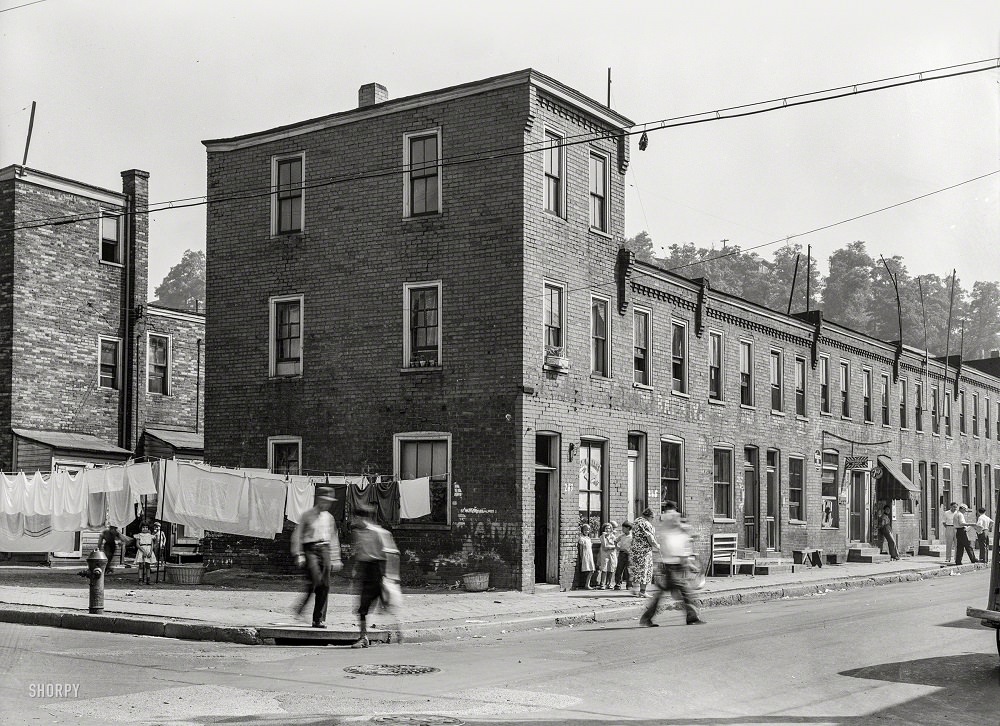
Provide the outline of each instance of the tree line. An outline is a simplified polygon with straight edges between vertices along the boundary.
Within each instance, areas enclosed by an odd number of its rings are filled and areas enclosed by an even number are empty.
[[[789,244],[774,253],[772,261],[724,242],[717,248],[699,247],[691,243],[670,245],[663,256],[656,256],[650,235],[644,231],[625,241],[636,257],[691,279],[708,278],[711,287],[781,312],[799,312],[809,309],[822,309],[824,318],[884,341],[899,340],[900,316],[897,312],[896,296],[890,270],[898,286],[904,343],[937,355],[962,353],[966,359],[986,357],[1000,346],[1000,283],[977,281],[967,290],[956,277],[953,290],[951,273],[911,276],[902,257],[876,258],[869,255],[864,241],[854,241],[835,251],[829,258],[829,273],[822,277],[814,260],[807,285],[806,252],[800,244]],[[949,306],[951,310],[951,329],[949,338]]]

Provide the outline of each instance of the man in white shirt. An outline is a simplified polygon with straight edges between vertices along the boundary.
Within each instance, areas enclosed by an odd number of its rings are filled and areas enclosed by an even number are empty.
[[[315,505],[305,512],[291,538],[291,551],[299,567],[306,567],[309,583],[302,598],[294,610],[295,616],[300,619],[310,597],[314,597],[312,628],[326,628],[325,624],[331,572],[336,572],[342,569],[340,545],[335,521],[330,513],[335,499],[332,488],[317,487]]]
[[[687,559],[691,553],[691,542],[688,525],[682,522],[681,517],[673,501],[666,501],[662,504],[664,509],[656,535],[659,564],[656,580],[658,587],[640,619],[640,625],[646,627],[657,627],[653,619],[656,614],[659,602],[665,592],[670,592],[684,603],[687,625],[704,624],[695,607],[687,586]]]
[[[993,530],[994,520],[987,515],[985,507],[979,507],[977,511],[978,515],[976,524],[978,530],[977,539],[977,543],[979,547],[980,561],[985,564],[989,562],[989,548],[990,546],[989,535]]]
[[[945,563],[952,563],[955,548],[956,540],[955,530],[953,521],[959,505],[955,502],[951,502],[942,513],[941,519],[944,530],[944,534],[946,547]]]
[[[976,524],[968,524],[965,519],[965,515],[969,510],[968,506],[964,503],[958,505],[958,510],[955,514],[953,520],[953,525],[956,536],[956,548],[955,565],[961,565],[963,553],[967,553],[970,562],[974,564],[978,562],[973,552],[967,531],[967,526],[976,527]]]

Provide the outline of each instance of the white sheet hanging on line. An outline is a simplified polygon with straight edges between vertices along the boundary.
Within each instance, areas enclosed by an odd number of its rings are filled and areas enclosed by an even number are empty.
[[[89,497],[82,472],[78,473],[75,477],[63,470],[58,470],[52,474],[54,490],[56,494],[53,504],[52,525],[56,531],[65,532],[75,532],[88,528],[88,511]]]
[[[429,477],[422,477],[412,480],[399,480],[400,519],[412,519],[431,514]]]
[[[111,466],[105,467],[107,492],[120,492],[127,484],[125,476],[125,467],[121,465],[119,466]]]
[[[287,492],[285,507],[285,515],[291,522],[299,523],[303,514],[313,506],[315,488],[310,482],[308,478],[296,477],[289,479],[286,484]]]
[[[8,551],[1,545],[5,541],[17,540],[23,536],[23,527],[24,515],[20,513],[0,513],[0,551]]]
[[[142,463],[131,463],[125,467],[127,481],[134,496],[146,496],[156,494],[156,487],[152,469],[152,465],[149,461]]]
[[[226,531],[230,533],[270,539],[283,530],[287,488],[285,481],[252,477],[247,480],[247,494],[245,511],[241,509],[239,523],[231,525]]]
[[[11,514],[22,514],[24,510],[24,501],[26,494],[26,478],[22,472],[10,478],[5,474],[0,473],[0,513]]]
[[[36,471],[33,477],[27,481],[24,512],[27,516],[42,515],[51,515],[53,510],[53,490],[49,478]]]
[[[246,496],[246,478],[242,475],[187,462],[177,462],[177,478],[174,503],[176,513],[210,521],[236,523],[239,519],[239,513],[242,501]]]
[[[72,551],[75,543],[75,534],[71,532],[60,532],[54,531],[51,525],[51,515],[38,515],[28,516],[20,515],[23,522],[23,529],[19,537],[8,537],[0,531],[0,551],[13,552],[29,552],[40,553]]]
[[[122,531],[137,518],[134,505],[137,501],[129,487],[125,486],[120,490],[106,493],[108,510],[107,517],[107,524],[116,526]]]

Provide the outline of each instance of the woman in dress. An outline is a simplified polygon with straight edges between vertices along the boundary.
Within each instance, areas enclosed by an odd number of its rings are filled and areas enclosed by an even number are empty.
[[[655,531],[652,524],[653,512],[651,508],[646,508],[640,517],[636,518],[632,528],[632,542],[629,554],[629,574],[633,586],[638,585],[639,589],[638,596],[645,597],[647,585],[652,581],[653,561],[652,550],[656,548]]]
[[[139,571],[139,582],[147,585],[151,585],[150,576],[150,566],[156,562],[156,556],[153,550],[154,538],[149,529],[148,524],[144,523],[139,534],[135,538],[137,546],[137,552],[135,560],[135,564]]]

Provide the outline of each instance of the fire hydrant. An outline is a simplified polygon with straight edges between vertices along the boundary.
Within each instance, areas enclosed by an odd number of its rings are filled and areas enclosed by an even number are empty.
[[[107,557],[100,549],[94,549],[87,559],[89,586],[89,613],[94,614],[101,614],[104,610],[104,575]]]

